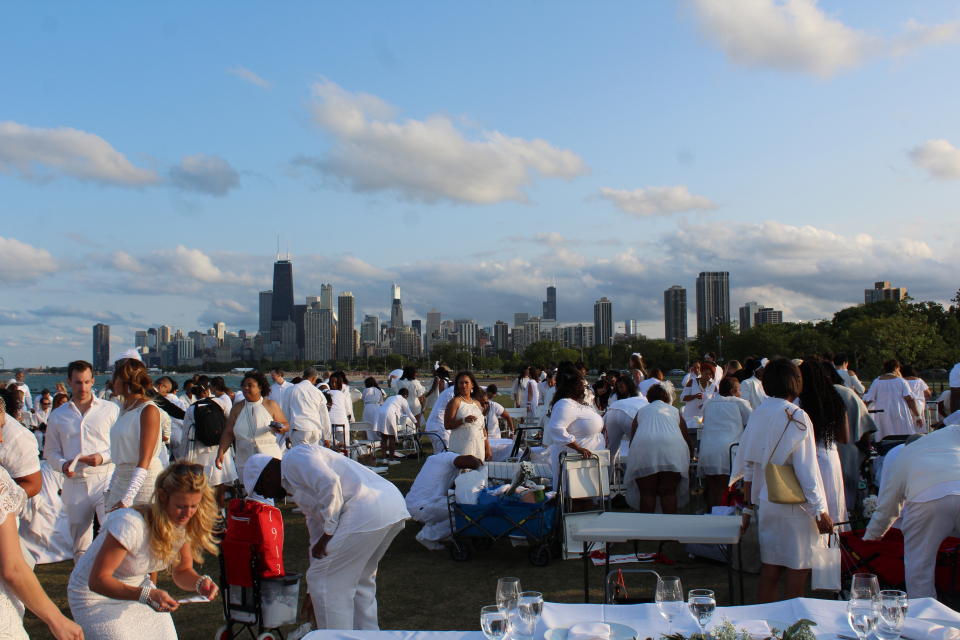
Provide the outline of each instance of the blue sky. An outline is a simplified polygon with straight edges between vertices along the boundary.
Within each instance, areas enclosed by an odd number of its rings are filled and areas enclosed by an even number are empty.
[[[111,323],[115,351],[132,345],[133,331],[165,323],[189,331],[222,319],[231,330],[256,328],[257,290],[269,288],[277,234],[290,243],[298,302],[327,283],[356,295],[358,313],[388,314],[393,277],[402,287],[406,318],[424,317],[429,308],[490,324],[520,311],[539,313],[547,278],[557,278],[560,322],[589,321],[601,295],[613,299],[615,319],[635,318],[648,336],[663,336],[662,290],[676,283],[690,290],[690,328],[695,331],[693,285],[699,270],[729,270],[733,311],[749,299],[783,309],[785,321],[821,318],[862,299],[862,289],[886,278],[918,298],[947,302],[956,292],[960,138],[956,69],[960,67],[960,8],[953,2],[813,2],[809,0],[693,0],[687,2],[45,3],[0,2],[0,308],[0,354],[8,366],[55,365],[90,354],[92,323]]]

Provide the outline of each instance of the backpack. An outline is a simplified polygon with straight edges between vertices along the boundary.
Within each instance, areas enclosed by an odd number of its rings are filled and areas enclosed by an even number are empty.
[[[227,584],[248,587],[253,587],[250,562],[254,550],[260,558],[260,578],[274,578],[284,576],[283,559],[284,526],[280,511],[275,507],[255,500],[245,499],[232,499],[228,506],[227,529],[222,545]]]
[[[206,446],[214,446],[219,445],[222,435],[226,427],[226,417],[220,405],[210,398],[203,398],[194,403],[194,420],[195,424],[194,439]]]

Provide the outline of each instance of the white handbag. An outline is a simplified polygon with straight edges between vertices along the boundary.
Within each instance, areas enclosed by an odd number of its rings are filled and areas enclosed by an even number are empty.
[[[812,569],[812,590],[841,591],[841,554],[839,546],[838,536],[834,533],[829,533],[827,537],[827,544],[816,547],[813,552]]]

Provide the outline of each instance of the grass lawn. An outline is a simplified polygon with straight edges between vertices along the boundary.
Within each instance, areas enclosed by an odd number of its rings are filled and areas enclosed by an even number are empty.
[[[378,583],[379,624],[382,629],[422,630],[478,630],[480,607],[494,603],[498,577],[518,576],[524,589],[542,591],[547,601],[577,603],[583,600],[583,569],[580,560],[555,559],[543,568],[532,567],[527,558],[528,547],[512,547],[507,539],[499,541],[486,551],[472,550],[468,562],[454,562],[447,551],[428,551],[413,538],[422,526],[409,520],[405,529],[397,536],[379,566]],[[685,589],[708,588],[716,591],[719,605],[727,605],[727,574],[725,565],[705,560],[692,560],[680,544],[667,542],[664,552],[676,565],[627,565],[623,568],[652,568],[662,575],[679,575]],[[220,597],[215,603],[185,605],[172,614],[180,638],[211,638],[223,622]],[[286,571],[304,574],[308,566],[308,534],[303,515],[293,513],[290,505],[281,505],[285,523],[284,559]],[[46,592],[68,616],[66,587],[73,564],[69,562],[37,566],[36,573]],[[413,459],[390,468],[388,476],[406,495],[422,465]],[[30,638],[53,638],[45,625],[28,611],[25,625]],[[591,598],[593,602],[602,602],[602,566],[591,569]],[[757,576],[746,574],[747,604],[756,602]],[[160,574],[160,586],[176,598],[185,596],[166,575]],[[635,578],[645,589],[630,590],[631,597],[652,597],[652,584]],[[200,571],[219,579],[218,562],[209,557]],[[614,545],[612,553],[631,553],[633,545]],[[641,543],[641,551],[657,551],[657,542]],[[697,504],[695,496],[684,511],[689,513]],[[306,584],[301,582],[301,597],[306,593]],[[292,631],[295,625],[283,630]]]

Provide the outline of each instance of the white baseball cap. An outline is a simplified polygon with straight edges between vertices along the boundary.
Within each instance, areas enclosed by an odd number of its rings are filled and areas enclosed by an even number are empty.
[[[250,457],[245,464],[243,474],[243,480],[244,488],[248,496],[254,494],[254,489],[259,480],[262,472],[269,462],[274,459],[272,456],[257,453]]]

